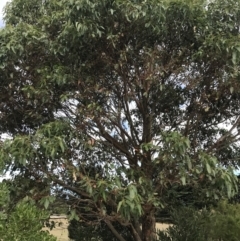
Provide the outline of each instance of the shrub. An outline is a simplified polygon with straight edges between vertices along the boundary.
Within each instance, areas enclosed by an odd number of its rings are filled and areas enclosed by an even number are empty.
[[[174,221],[173,225],[169,227],[166,231],[158,231],[158,235],[159,241],[219,241],[239,241],[240,233],[240,204],[230,204],[226,202],[219,202],[218,206],[211,211],[207,210],[198,211],[190,208],[183,208],[176,210],[171,213],[172,219]]]
[[[20,201],[17,205],[13,211],[3,219],[4,218],[0,219],[0,234],[1,240],[6,241],[12,241],[10,240],[19,241],[56,241],[56,238],[51,235],[46,231],[42,231],[43,223],[48,217],[48,213],[37,208],[37,207],[30,203],[24,201]]]
[[[204,210],[202,212],[198,212],[193,209],[189,208],[179,208],[181,209],[177,210],[171,212],[172,220],[174,220],[174,224],[171,226],[165,231],[158,231],[159,239],[159,240],[164,241],[193,241],[193,237],[194,237],[194,241],[206,241],[206,222],[209,217],[208,211]]]
[[[210,225],[210,231],[209,229],[210,234],[209,234],[212,239],[212,240],[231,241],[239,241],[240,239],[240,204],[230,204],[226,202],[220,202],[214,213],[210,217],[209,223]]]

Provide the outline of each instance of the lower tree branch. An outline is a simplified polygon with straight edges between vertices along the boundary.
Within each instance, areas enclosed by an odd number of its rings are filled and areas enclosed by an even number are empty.
[[[138,241],[142,241],[139,235],[141,234],[138,232],[140,230],[137,231],[131,223],[130,227],[135,240]]]
[[[110,221],[106,219],[104,219],[104,221],[108,227],[115,236],[119,241],[126,241],[118,232],[114,227]]]

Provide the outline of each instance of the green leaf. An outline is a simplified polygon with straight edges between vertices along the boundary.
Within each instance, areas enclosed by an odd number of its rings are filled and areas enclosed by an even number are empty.
[[[70,211],[69,219],[70,221],[73,220],[77,220],[78,222],[79,218],[77,214],[76,215],[76,210],[74,209]]]
[[[106,195],[105,191],[103,191],[102,196],[104,201],[106,201]]]
[[[135,204],[131,201],[130,200],[126,200],[126,205],[127,203],[130,208],[132,212],[133,211],[134,211]]]
[[[187,177],[183,176],[180,178],[183,185],[186,185],[186,178]]]
[[[232,57],[232,61],[234,65],[237,63],[237,53],[235,52],[233,52]]]
[[[48,198],[46,198],[44,202],[44,205],[45,209],[48,209],[50,203]]]
[[[189,171],[190,170],[192,169],[192,163],[189,157],[190,156],[185,157],[187,158],[187,163]]]
[[[62,151],[63,153],[65,151],[65,147],[62,139],[59,139],[59,144]]]
[[[230,183],[228,181],[226,184],[227,192],[228,199],[229,198],[233,197],[232,196],[232,188]]]
[[[133,200],[135,197],[135,193],[133,189],[131,187],[129,190],[129,196],[130,200]]]
[[[123,200],[119,202],[117,208],[117,213],[118,213],[124,201]]]
[[[209,164],[210,163],[206,163],[206,168],[208,173],[210,174],[211,172],[211,168]]]
[[[110,10],[111,15],[113,15],[114,11],[115,10],[111,9]]]
[[[136,207],[138,211],[138,214],[141,215],[142,213],[142,208],[139,202],[138,204],[137,202]]]
[[[51,151],[51,157],[54,158],[56,153],[56,151],[54,147],[53,147]]]

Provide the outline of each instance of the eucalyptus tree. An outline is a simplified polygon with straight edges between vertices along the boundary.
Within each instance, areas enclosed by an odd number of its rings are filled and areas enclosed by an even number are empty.
[[[119,241],[125,240],[114,227],[116,223],[127,228],[135,241],[150,241],[155,235],[155,215],[158,210],[168,205],[168,188],[184,185],[200,189],[203,195],[219,198],[226,194],[230,197],[236,192],[236,179],[232,170],[239,165],[239,99],[240,82],[239,67],[240,45],[239,40],[240,0],[231,1],[151,0],[146,1],[138,0],[84,0],[80,1],[68,0],[12,0],[5,9],[6,27],[0,31],[0,132],[8,134],[9,138],[2,143],[0,155],[1,165],[4,170],[9,170],[20,180],[30,180],[36,183],[38,188],[31,185],[24,194],[47,206],[53,201],[51,194],[63,199],[65,203],[71,207],[71,217],[95,225],[103,221]]]

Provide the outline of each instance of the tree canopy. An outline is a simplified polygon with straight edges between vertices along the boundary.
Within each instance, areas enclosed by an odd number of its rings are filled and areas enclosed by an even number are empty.
[[[187,185],[191,188],[196,188],[207,197],[220,198],[225,195],[232,197],[237,190],[237,180],[233,172],[239,166],[240,82],[239,64],[240,60],[239,26],[240,20],[240,1],[147,0],[75,0],[12,0],[5,9],[6,27],[0,30],[0,134],[8,134],[8,138],[2,142],[0,152],[0,167],[14,175],[17,188],[14,196],[21,198],[26,195],[47,208],[54,200],[53,195],[71,207],[71,217],[93,225],[103,221],[119,241],[126,241],[114,227],[114,223],[128,228],[135,241],[150,241],[154,235],[155,215],[158,210],[169,204],[169,189]]]

